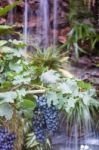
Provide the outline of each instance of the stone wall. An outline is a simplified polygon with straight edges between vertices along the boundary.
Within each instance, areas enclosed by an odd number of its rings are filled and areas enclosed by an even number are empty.
[[[58,40],[60,43],[64,43],[66,40],[66,33],[70,30],[69,26],[68,19],[67,20],[69,9],[69,5],[68,0],[56,0],[58,1],[57,16],[57,29],[54,29],[53,26],[53,18],[54,20],[53,13],[53,0],[49,0],[49,8],[50,12],[49,16],[50,24],[50,32],[49,34],[51,37],[54,32],[57,36]],[[39,9],[39,0],[28,0],[29,5],[29,9],[32,10],[32,15],[30,15],[28,22],[28,24],[29,28],[33,31],[35,31],[36,27],[40,27],[42,24],[42,22],[39,15],[40,14]],[[13,21],[15,26],[18,31],[22,31],[24,26],[23,22],[24,14],[24,0],[21,5],[16,6],[16,8],[14,8],[12,15],[13,15],[12,17],[10,12],[10,18],[13,17]],[[8,22],[8,20],[9,16],[5,16],[5,17],[0,19],[0,24],[7,24]],[[15,1],[13,0],[2,0],[2,2],[0,2],[0,5],[4,7],[5,6],[9,3],[6,1]]]

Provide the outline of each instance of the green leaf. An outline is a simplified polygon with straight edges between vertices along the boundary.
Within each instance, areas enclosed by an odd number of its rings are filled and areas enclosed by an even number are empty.
[[[70,87],[70,86],[65,83],[60,83],[58,89],[59,87],[59,91],[60,89],[63,94],[68,93],[70,93],[71,95],[72,91]]]
[[[17,94],[19,98],[20,97],[21,99],[21,97],[25,97],[26,93],[26,90],[23,88],[19,90],[17,90]]]
[[[95,67],[99,67],[99,63],[95,65],[97,66]]]
[[[10,38],[9,42],[17,48],[23,48],[27,45],[24,43],[22,42],[24,41],[15,40],[17,39],[11,40]]]
[[[9,63],[9,68],[14,71],[18,73],[22,71],[23,70],[23,66],[16,63],[15,64],[13,63]]]
[[[47,83],[51,84],[56,83],[59,79],[60,76],[56,71],[52,70],[48,70],[48,71],[43,73],[40,77],[40,78],[43,83]]]
[[[29,148],[34,147],[38,145],[39,144],[36,140],[35,134],[34,133],[30,133],[29,135],[28,133],[28,136],[26,140],[27,140],[27,144],[26,142],[27,148]]]
[[[18,5],[20,1],[16,1],[18,2],[14,2],[13,4],[5,6],[4,8],[0,8],[0,16],[3,16],[4,15],[12,9],[17,5]]]
[[[12,85],[12,83],[8,81],[5,81],[2,83],[2,87],[6,89],[8,88],[9,89]]]
[[[92,85],[89,83],[87,83],[81,80],[77,81],[77,85],[80,86],[78,87],[86,90],[88,90],[92,88]]]
[[[1,47],[8,43],[6,40],[0,40],[0,47]]]
[[[5,53],[11,53],[12,52],[12,48],[11,48],[7,46],[3,46],[1,49],[2,52]]]
[[[15,76],[13,81],[13,85],[22,84],[22,83],[27,84],[29,84],[31,80],[31,78],[29,77],[23,77],[23,75],[18,75],[16,76]]]
[[[77,94],[78,92],[78,87],[76,81],[73,79],[68,79],[67,81],[63,82],[60,83],[58,87],[59,90],[64,94],[74,94],[72,93]]]
[[[3,117],[4,117],[8,120],[10,120],[11,119],[13,114],[13,110],[11,106],[9,105],[11,104],[5,103],[1,104],[0,105],[0,116]]]
[[[2,100],[1,103],[4,102],[2,103],[6,102],[13,103],[14,101],[17,97],[17,96],[16,92],[12,92],[10,91],[8,92],[0,93],[0,100]]]
[[[56,92],[55,92],[50,91],[46,93],[47,102],[49,106],[52,104],[53,101],[53,105],[58,105],[59,101],[58,103],[58,98]]]
[[[6,25],[0,25],[0,35],[9,34],[10,34],[12,33],[13,35],[14,31],[13,27]]]
[[[31,100],[27,99],[23,99],[23,102],[21,103],[21,107],[26,108],[24,109],[30,108],[34,109],[35,107],[35,102]]]
[[[75,99],[72,97],[71,96],[65,104],[65,109],[67,113],[69,113],[71,109],[75,109],[75,105],[77,101],[77,99]]]
[[[61,110],[64,106],[65,101],[62,93],[60,92],[61,93],[57,93],[58,98],[59,102],[57,107],[58,107],[59,110]]]
[[[86,106],[90,105],[89,104],[91,99],[90,98],[88,95],[84,95],[83,97],[83,101]]]

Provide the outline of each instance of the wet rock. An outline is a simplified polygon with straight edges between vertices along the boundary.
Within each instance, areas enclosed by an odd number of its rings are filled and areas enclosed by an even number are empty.
[[[54,17],[53,7],[54,5],[53,0],[49,0],[49,13],[50,11],[49,16],[50,23],[49,30],[49,40],[53,35],[53,33],[56,33],[57,39],[60,43],[64,43],[65,41],[67,32],[66,27],[68,27],[68,23],[67,19],[68,11],[69,6],[68,8],[69,3],[68,5],[68,0],[56,0],[58,1],[57,14],[57,22],[56,26],[53,25]],[[41,18],[41,13],[39,8],[40,2],[39,0],[28,0],[29,14],[28,27],[32,29],[31,30],[42,28],[42,26],[43,22]],[[23,19],[24,21],[24,0],[20,5],[16,6],[15,10],[13,14],[14,16],[13,15],[14,21],[13,19],[14,25],[16,25],[16,30],[20,31],[24,30],[21,28],[24,28]],[[0,3],[1,6],[3,7],[7,5],[8,4],[7,0],[2,0],[2,3]],[[2,23],[7,23],[7,18],[10,18],[6,16],[4,21],[3,19],[1,22]],[[11,0],[11,4],[12,2],[13,1],[15,0]],[[50,40],[48,41],[52,42],[52,40]]]
[[[5,24],[6,20],[6,19],[0,17],[0,25],[3,24]]]

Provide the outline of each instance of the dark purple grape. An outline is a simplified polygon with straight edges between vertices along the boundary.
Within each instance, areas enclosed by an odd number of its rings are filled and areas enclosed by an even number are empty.
[[[56,107],[52,105],[49,107],[47,104],[47,103],[46,99],[42,96],[41,98],[40,96],[37,100],[37,106],[35,110],[33,112],[34,114],[32,123],[34,132],[36,136],[36,139],[41,143],[45,142],[46,140],[46,135],[49,134],[54,134],[56,131],[58,127],[59,123],[58,111]]]
[[[36,136],[36,139],[39,140],[37,141],[42,143],[45,142],[45,129],[46,125],[45,124],[45,120],[43,115],[41,111],[40,113],[40,110],[36,108],[36,110],[34,112],[33,120],[32,124],[34,132]]]
[[[56,108],[54,107],[56,106],[52,106],[47,108],[44,110],[44,118],[45,116],[47,130],[50,134],[54,134],[58,128],[59,122],[58,112]]]
[[[41,109],[45,109],[47,106],[47,99],[46,101],[45,97],[41,96],[37,99],[37,106],[40,110],[41,107]]]
[[[13,133],[11,133],[8,131],[9,130],[3,127],[0,127],[0,150],[14,150],[14,142],[16,138],[16,135]]]

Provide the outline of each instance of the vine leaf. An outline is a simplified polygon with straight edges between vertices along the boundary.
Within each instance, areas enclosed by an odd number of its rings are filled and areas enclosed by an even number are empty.
[[[40,78],[43,83],[47,83],[52,84],[56,83],[59,79],[60,75],[57,73],[55,72],[57,71],[51,70],[48,71],[42,74]]]
[[[58,105],[59,101],[58,102],[58,97],[56,93],[57,92],[54,92],[50,91],[46,93],[47,101],[48,105],[50,106],[52,103],[53,101],[53,105]]]
[[[73,110],[75,107],[75,105],[77,101],[77,99],[75,99],[72,97],[70,97],[67,102],[66,104],[65,102],[65,109],[68,114],[72,108]]]
[[[20,65],[18,64],[9,63],[9,68],[12,70],[17,72],[18,73],[22,71],[23,71],[23,69],[22,65],[18,66]]]
[[[4,117],[8,120],[10,120],[11,119],[13,114],[13,110],[9,103],[2,103],[4,104],[0,104],[0,116],[3,117]]]
[[[31,100],[27,99],[24,99],[22,103],[21,102],[21,107],[25,108],[25,109],[29,108],[33,108],[31,109],[35,108],[35,102]]]
[[[12,103],[15,101],[13,100],[17,98],[17,94],[14,92],[10,92],[12,91],[8,92],[0,93],[0,103],[6,103],[4,102]]]

